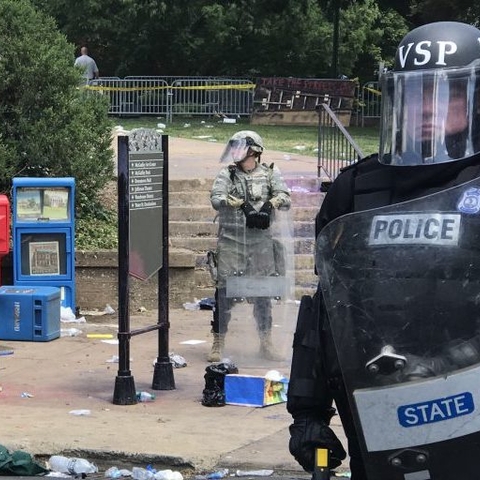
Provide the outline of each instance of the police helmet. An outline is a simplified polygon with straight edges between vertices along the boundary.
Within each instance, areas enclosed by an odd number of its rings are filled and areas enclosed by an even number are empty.
[[[480,109],[479,105],[480,81],[480,30],[473,26],[458,22],[437,22],[418,27],[406,35],[398,46],[393,70],[382,77],[382,116],[379,157],[380,162],[393,165],[415,165],[448,162],[468,157],[480,151]]]
[[[264,149],[263,140],[256,132],[248,130],[243,130],[238,132],[237,132],[230,138],[220,159],[221,162],[233,162],[237,163],[242,161],[249,155],[249,151],[254,152],[256,156],[260,156]]]

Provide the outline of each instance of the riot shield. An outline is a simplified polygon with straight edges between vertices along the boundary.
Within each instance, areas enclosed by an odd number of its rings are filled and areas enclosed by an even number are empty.
[[[285,373],[291,358],[291,349],[297,309],[294,300],[294,288],[295,284],[293,246],[293,229],[289,210],[274,210],[269,228],[247,228],[242,210],[228,209],[219,226],[219,238],[217,248],[217,285],[216,312],[218,316],[219,328],[224,342],[223,355],[224,359],[234,363],[242,371],[247,368],[278,369]]]
[[[459,478],[473,480],[479,477],[477,460],[480,453],[480,418],[477,407],[480,403],[480,199],[480,180],[476,179],[446,191],[392,206],[346,215],[328,224],[317,237],[316,262],[338,358],[358,431],[369,480],[448,480]]]

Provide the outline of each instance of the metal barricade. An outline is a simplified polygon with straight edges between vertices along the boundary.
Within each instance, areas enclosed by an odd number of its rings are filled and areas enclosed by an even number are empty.
[[[249,79],[235,79],[216,77],[166,77],[144,76],[130,76],[123,79],[116,77],[102,77],[91,82],[87,88],[94,91],[109,95],[110,103],[109,113],[113,115],[125,116],[142,115],[159,115],[166,116],[167,121],[171,121],[174,115],[216,115],[226,117],[250,116],[253,109],[253,100],[255,84]]]
[[[193,78],[189,77],[175,80],[171,85],[172,95],[172,115],[197,115],[242,116],[250,116],[253,106],[253,98],[255,85],[249,80],[244,79],[212,78]]]
[[[381,115],[381,92],[379,89],[379,81],[372,81],[364,84],[362,88],[362,127],[365,126],[366,120],[379,120]]]
[[[318,178],[324,178],[323,187],[328,186],[338,175],[341,169],[364,157],[363,152],[350,135],[330,107],[325,102],[319,106],[318,152],[317,173]]]
[[[114,78],[106,78],[102,77],[91,82],[87,88],[94,91],[109,95],[110,103],[109,113],[113,115],[126,116],[153,115],[168,115],[170,110],[169,105],[169,96],[168,85],[166,81],[157,77],[133,78],[124,79]]]

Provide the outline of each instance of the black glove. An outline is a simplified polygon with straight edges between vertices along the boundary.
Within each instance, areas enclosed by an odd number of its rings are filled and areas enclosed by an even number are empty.
[[[273,208],[272,202],[268,201],[263,205],[258,213],[257,224],[257,228],[261,229],[265,229],[269,228],[270,224],[271,213]]]
[[[246,224],[247,228],[258,228],[257,225],[258,212],[257,211],[250,203],[246,202],[240,206],[240,207],[244,213],[244,214],[246,218]]]
[[[325,422],[319,419],[315,418],[300,417],[295,419],[293,424],[289,427],[290,433],[289,450],[292,455],[305,471],[312,473],[315,467],[315,451],[318,447],[330,450],[329,463],[329,468],[333,469],[339,466],[346,457],[346,453],[341,443],[332,430]]]

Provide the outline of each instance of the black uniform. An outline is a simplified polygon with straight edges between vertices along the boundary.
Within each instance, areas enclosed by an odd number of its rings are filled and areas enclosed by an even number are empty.
[[[321,293],[317,291],[313,299],[303,297],[295,339],[287,407],[294,420],[291,429],[290,451],[307,471],[313,470],[313,452],[316,445],[331,449],[332,466],[338,465],[344,454],[333,433],[327,426],[332,414],[332,399],[337,407],[348,442],[348,449],[351,460],[350,466],[353,480],[367,480],[355,429],[340,370]],[[377,156],[373,155],[345,169],[331,186],[316,217],[316,236],[332,220],[347,213],[356,212],[398,203],[432,194],[463,183],[480,176],[480,154],[454,162],[420,166],[390,166],[379,163]]]

